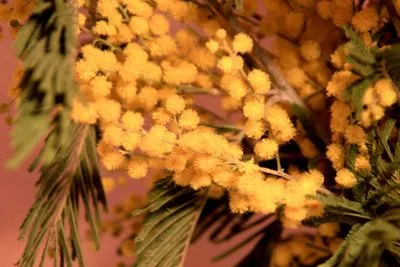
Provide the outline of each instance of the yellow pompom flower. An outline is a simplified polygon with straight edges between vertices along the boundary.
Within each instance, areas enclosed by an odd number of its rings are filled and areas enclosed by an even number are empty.
[[[351,144],[363,144],[367,137],[365,132],[362,127],[361,127],[357,125],[351,125],[346,128],[345,135],[346,141]]]
[[[222,40],[226,38],[227,34],[225,30],[221,28],[222,29],[218,29],[215,34],[215,35],[218,39]]]
[[[206,42],[205,46],[213,53],[216,53],[218,51],[219,47],[218,41],[217,43],[215,40],[208,40],[210,41]]]
[[[200,121],[200,119],[196,111],[192,109],[185,109],[181,114],[178,121],[180,127],[184,129],[189,130],[195,129],[198,125]]]
[[[172,114],[172,115],[176,115],[180,113],[184,110],[186,105],[185,101],[181,96],[177,95],[173,95],[173,96],[168,97],[166,101],[165,102],[165,106],[166,110]]]
[[[120,146],[121,144],[121,140],[124,133],[124,131],[118,126],[114,124],[109,124],[104,127],[104,128],[102,136],[104,141],[108,143],[113,146]]]
[[[255,154],[265,160],[270,160],[274,158],[277,152],[279,147],[277,142],[275,140],[271,139],[263,139],[255,145],[254,150]]]
[[[332,132],[340,133],[344,133],[346,130],[347,125],[348,127],[348,118],[352,112],[350,107],[345,103],[340,101],[334,101],[331,107],[331,116],[330,127]]]
[[[142,128],[144,121],[144,119],[141,113],[137,112],[128,111],[126,112],[125,112],[121,119],[122,125],[126,130],[135,131],[140,131],[141,127]]]
[[[157,89],[156,89],[152,87],[146,86],[141,88],[139,94],[137,95],[138,97],[138,99],[141,105],[146,111],[150,111],[151,110],[157,105],[158,101],[158,96]]]
[[[156,109],[153,113],[152,111],[152,117],[153,121],[157,124],[164,125],[168,124],[171,120],[172,117],[171,117],[170,113],[169,113],[165,110],[166,109],[161,107],[161,108]]]
[[[106,122],[113,122],[117,121],[120,117],[121,113],[121,104],[116,101],[109,99],[104,98],[97,100],[95,103],[96,111],[99,117]]]
[[[234,213],[244,213],[249,210],[249,201],[242,195],[236,192],[229,192],[229,204],[230,210]]]
[[[70,115],[72,119],[76,122],[81,123],[95,124],[97,120],[97,114],[95,105],[93,103],[89,103],[86,105],[75,99],[74,99],[72,103],[72,107]]]
[[[156,82],[158,82],[161,80],[162,76],[162,71],[161,67],[156,64],[157,63],[152,62],[148,61],[150,62],[146,62],[141,65],[141,78],[144,80]]]
[[[145,18],[149,18],[153,13],[153,9],[149,4],[144,1],[138,0],[121,0],[122,3],[127,6],[128,11],[135,15]]]
[[[109,95],[112,87],[112,83],[111,82],[107,80],[106,76],[102,75],[100,75],[95,77],[91,80],[92,92],[94,97],[97,98],[105,97]]]
[[[330,143],[332,144],[328,145],[326,154],[328,158],[332,163],[333,167],[337,170],[343,168],[345,159],[345,152],[343,146],[337,143]]]
[[[94,32],[100,35],[115,35],[117,34],[117,30],[115,26],[105,21],[101,20],[99,22],[98,20],[93,28],[93,32]]]
[[[330,59],[330,60],[335,67],[338,68],[343,68],[343,67],[345,63],[345,45],[341,45],[334,51],[335,52],[331,54]]]
[[[268,74],[259,69],[253,69],[253,70],[249,72],[247,78],[252,87],[255,93],[264,94],[268,93],[271,88],[271,82],[270,78]]]
[[[208,75],[204,73],[199,73],[197,77],[196,82],[200,87],[206,90],[211,89],[213,86],[213,81],[210,75]]]
[[[353,173],[350,170],[346,169],[342,169],[338,171],[336,175],[335,180],[338,184],[346,188],[350,188],[354,186],[357,182],[357,180]]]
[[[235,52],[242,53],[250,53],[253,47],[253,41],[249,35],[243,33],[239,33],[234,36],[233,43],[232,42],[233,49]]]
[[[301,45],[300,50],[301,54],[303,57],[305,59],[309,61],[317,60],[321,55],[321,47],[319,43],[313,40],[308,40]]]
[[[374,86],[375,90],[379,97],[379,102],[382,106],[387,107],[388,107],[396,103],[398,98],[396,90],[393,85],[391,79],[387,78],[385,79],[381,79],[376,82]]]
[[[127,167],[127,173],[131,179],[139,179],[145,177],[147,173],[148,169],[148,165],[147,161],[143,158],[138,157],[134,157],[128,162]]]
[[[238,100],[242,99],[247,93],[248,91],[248,89],[246,85],[243,80],[239,79],[240,78],[235,78],[235,79],[229,82],[227,90],[229,94],[229,95]]]
[[[377,121],[381,119],[385,114],[385,110],[382,106],[375,104],[374,104],[369,107],[369,110],[374,120]]]
[[[219,60],[217,64],[218,68],[224,72],[224,73],[228,73],[232,71],[234,62],[232,58],[228,56],[224,56]]]
[[[102,139],[97,145],[96,147],[96,151],[100,157],[104,156],[107,153],[113,151],[114,147],[109,144]]]
[[[139,35],[147,35],[149,32],[149,26],[148,22],[145,18],[137,16],[135,16],[131,18],[129,25],[130,28],[133,33]]]
[[[159,14],[156,14],[152,16],[149,21],[149,27],[151,32],[156,35],[163,35],[169,32],[170,27],[168,19],[163,15]]]
[[[150,52],[153,57],[157,57],[166,56],[175,52],[176,52],[177,48],[176,43],[173,37],[168,35],[164,35],[152,40],[152,41],[150,45]]]
[[[94,61],[95,59],[99,67],[99,69],[106,73],[111,73],[117,71],[119,65],[117,61],[117,59],[114,53],[110,51],[103,51],[99,50],[99,51],[93,59]]]
[[[97,71],[98,73],[99,68],[98,64],[95,62],[91,60],[86,60],[80,59],[82,60],[77,61],[75,65],[75,69],[78,77],[82,80],[85,81],[89,81],[96,76]]]
[[[265,109],[265,105],[263,99],[252,98],[250,99],[246,99],[246,100],[243,107],[243,115],[247,118],[252,120],[256,120],[256,121],[261,119],[264,117]]]
[[[298,180],[296,182],[297,186],[296,184],[297,189],[305,195],[312,195],[316,194],[317,190],[322,186],[324,181],[324,177],[321,172],[315,169],[311,170],[302,174]]]
[[[166,153],[168,153],[172,151],[175,145],[176,135],[168,130],[163,126],[159,125],[154,125],[150,130],[144,137],[141,142],[139,146],[141,150],[147,154],[152,157],[162,157]]]
[[[172,171],[179,172],[184,170],[186,166],[187,162],[186,157],[183,155],[172,153],[168,155],[165,160],[165,166],[167,170]]]
[[[204,47],[200,47],[198,48],[193,50],[189,53],[188,58],[188,59],[198,67],[203,70],[208,70],[213,68],[216,64],[216,60],[215,56],[206,48]]]
[[[351,23],[354,28],[360,32],[367,32],[377,27],[379,22],[379,16],[376,5],[370,5],[365,8],[361,9],[359,12],[355,13],[353,17],[352,18]]]
[[[137,133],[127,132],[123,134],[121,142],[122,147],[126,150],[132,152],[130,151],[134,151],[138,146],[140,142],[142,137],[141,134]]]
[[[259,139],[263,136],[266,131],[266,126],[264,122],[262,121],[247,120],[244,126],[244,131],[245,135],[251,138],[258,139]]]
[[[212,181],[212,179],[210,175],[206,173],[200,172],[195,172],[195,179],[194,179],[190,182],[190,186],[194,189],[197,190],[203,187],[207,187],[211,185]]]
[[[284,21],[283,22],[285,26],[287,32],[291,37],[296,38],[298,37],[303,29],[305,21],[305,18],[304,13],[300,12],[291,11],[287,13],[286,13],[284,17]]]
[[[120,152],[116,151],[110,151],[112,152],[107,152],[101,157],[101,161],[106,170],[112,171],[117,169],[123,166],[124,162],[125,162],[125,158]]]
[[[283,143],[287,142],[293,138],[296,134],[296,130],[293,125],[288,115],[284,109],[277,105],[266,108],[266,119],[270,126],[272,133],[274,137],[279,143]]]
[[[343,97],[343,92],[353,83],[359,79],[359,76],[358,76],[352,72],[347,70],[342,70],[344,71],[339,71],[334,73],[331,78],[326,88],[328,97],[329,96],[334,96],[339,99],[341,100]]]
[[[327,20],[331,18],[332,16],[332,5],[331,1],[324,0],[317,2],[317,11],[319,16],[325,20]]]

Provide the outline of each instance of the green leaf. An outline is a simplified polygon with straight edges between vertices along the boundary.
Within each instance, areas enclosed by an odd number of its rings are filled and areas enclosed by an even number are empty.
[[[358,202],[349,200],[341,196],[331,195],[317,194],[317,199],[321,201],[324,204],[326,213],[329,214],[346,215],[360,218],[361,219],[367,220],[371,218],[371,214],[366,210],[364,208],[362,204]]]
[[[345,26],[344,28],[345,34],[349,37],[350,41],[346,43],[345,48],[347,55],[351,56],[351,57],[360,62],[371,65],[376,63],[376,55],[377,51],[374,49],[369,48],[365,46],[364,42],[362,40],[352,28],[348,26]]]
[[[78,91],[74,79],[73,65],[76,42],[74,8],[72,2],[60,0],[38,0],[31,15],[23,27],[19,31],[14,44],[18,57],[23,63],[24,74],[20,82],[20,98],[17,117],[12,132],[12,143],[15,149],[14,155],[8,162],[8,166],[14,168],[20,164],[38,143],[52,129],[57,129],[51,132],[51,144],[45,147],[41,160],[45,163],[50,162],[59,149],[64,149],[69,142],[65,137],[66,133],[71,133],[73,128],[72,120],[60,120],[61,117],[68,117],[73,97]]]
[[[392,161],[394,161],[395,160],[393,156],[392,152],[389,146],[388,141],[393,128],[395,125],[396,121],[393,119],[388,119],[385,123],[384,125],[378,132],[379,139],[387,154],[391,160]]]
[[[343,242],[333,256],[328,261],[318,267],[332,267],[337,266],[341,267],[362,266],[379,266],[380,262],[380,258],[384,250],[392,248],[400,235],[400,229],[396,225],[382,219],[374,219],[362,225],[358,224],[354,225]]]
[[[135,215],[147,212],[142,228],[135,239],[137,259],[134,265],[139,267],[144,266],[183,266],[184,258],[201,211],[206,201],[206,192],[196,191],[188,188],[175,185],[170,178],[166,178],[157,182],[149,193],[149,202],[147,206],[140,210],[134,212]]]
[[[348,239],[348,246],[346,252],[340,265],[340,267],[348,267],[353,266],[361,254],[371,253],[378,254],[379,258],[384,249],[390,247],[397,240],[400,235],[400,229],[394,225],[384,220],[380,219],[374,219],[361,227],[352,237]],[[379,266],[377,265],[368,265],[371,266]],[[371,247],[375,248],[371,251]]]
[[[351,239],[355,232],[356,232],[360,229],[361,225],[359,224],[357,224],[353,226],[350,231],[347,235],[345,239],[338,248],[332,257],[324,263],[317,266],[320,267],[335,267],[340,261],[345,252],[347,247],[348,247],[348,239]]]
[[[75,125],[71,142],[67,148],[58,151],[57,157],[53,158],[50,164],[42,165],[40,169],[40,176],[37,182],[38,189],[35,201],[21,226],[20,239],[27,238],[27,242],[22,256],[19,261],[18,266],[23,267],[33,267],[42,243],[47,242],[42,253],[41,261],[44,265],[44,257],[49,245],[59,249],[59,253],[55,255],[55,264],[72,266],[72,261],[76,256],[79,266],[84,266],[83,256],[81,250],[77,222],[78,212],[78,204],[82,199],[87,220],[91,222],[91,232],[96,232],[97,223],[92,214],[97,214],[99,209],[98,202],[106,207],[106,201],[100,178],[96,154],[92,152],[95,148],[95,134],[94,129],[86,125]],[[67,236],[67,226],[71,235]]]
[[[400,44],[394,44],[389,48],[384,50],[382,54],[382,57],[384,61],[384,65],[386,69],[387,72],[398,89],[400,88]]]

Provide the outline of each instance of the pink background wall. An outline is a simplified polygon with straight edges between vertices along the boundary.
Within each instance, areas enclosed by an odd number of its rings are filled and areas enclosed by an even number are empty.
[[[18,228],[34,199],[35,190],[34,183],[38,176],[37,172],[29,174],[26,170],[27,163],[15,170],[10,170],[5,168],[4,163],[11,156],[10,137],[10,127],[4,121],[4,114],[0,116],[0,267],[12,267],[21,254],[24,245],[24,241],[17,241],[19,231]],[[185,266],[190,267],[195,267],[214,266],[225,267],[232,266],[242,255],[236,255],[222,262],[211,264],[210,259],[214,256],[225,250],[228,246],[215,246],[208,244],[207,240],[205,238],[190,248],[189,253]],[[7,96],[6,92],[11,80],[12,74],[16,65],[16,61],[10,46],[11,40],[6,28],[3,39],[0,43],[0,103],[7,101]],[[102,238],[102,246],[100,252],[90,252],[85,247],[85,256],[87,267],[109,267],[114,266],[118,261],[115,251],[118,241],[107,236]],[[145,194],[145,187],[141,184],[137,182],[129,181],[128,185],[111,193],[109,196],[110,207],[133,192]]]

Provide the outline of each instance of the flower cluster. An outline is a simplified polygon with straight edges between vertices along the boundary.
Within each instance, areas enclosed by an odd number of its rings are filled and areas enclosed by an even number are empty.
[[[76,76],[85,99],[74,99],[72,117],[76,122],[100,125],[102,135],[97,150],[104,168],[111,171],[122,169],[134,180],[147,176],[150,169],[157,170],[157,177],[170,173],[176,183],[198,189],[206,187],[218,187],[228,192],[232,211],[241,213],[249,211],[268,213],[274,212],[281,205],[285,205],[284,214],[288,222],[294,225],[321,207],[314,201],[308,200],[307,196],[316,194],[325,179],[318,170],[287,174],[279,166],[277,170],[259,166],[259,162],[275,160],[279,162],[279,147],[295,139],[306,146],[310,141],[299,135],[286,109],[271,98],[272,86],[269,74],[262,69],[245,67],[244,56],[253,52],[253,39],[243,32],[230,37],[217,21],[210,19],[204,20],[205,10],[187,2],[158,0],[156,9],[145,1],[100,0],[97,9],[100,19],[93,25],[94,41],[82,47],[76,65]],[[210,110],[198,109],[195,96],[199,92],[220,99],[224,110],[228,112],[241,112],[243,120],[231,127],[233,133],[220,133],[219,129],[223,122],[215,118]],[[170,20],[167,16],[186,23],[199,22],[209,37],[205,40],[201,33],[186,29],[171,33]],[[252,156],[244,154],[242,143],[245,137],[253,141]],[[84,33],[87,24],[85,14],[79,13],[78,18],[79,33]],[[314,47],[315,43],[309,42],[303,48],[306,57],[315,59],[316,55],[309,52],[307,46]]]

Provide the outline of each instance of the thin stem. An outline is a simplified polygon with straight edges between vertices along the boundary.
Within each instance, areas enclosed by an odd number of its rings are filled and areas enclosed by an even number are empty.
[[[278,171],[282,171],[281,163],[279,153],[280,152],[276,151],[275,154],[277,165],[277,167]]]
[[[274,170],[269,168],[263,167],[258,167],[258,169],[262,172],[270,174],[287,179],[288,180],[292,180],[293,178],[292,176],[286,173],[281,170]]]

